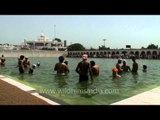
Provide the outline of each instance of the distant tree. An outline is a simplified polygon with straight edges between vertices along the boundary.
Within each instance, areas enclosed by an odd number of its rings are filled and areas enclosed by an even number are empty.
[[[102,45],[102,46],[103,47],[99,46],[99,50],[106,50],[110,49],[108,46],[108,48]]]
[[[57,38],[54,39],[57,40],[59,42],[61,42],[61,39]]]
[[[81,51],[86,49],[84,46],[79,43],[74,43],[76,44],[73,44],[67,47],[68,51]]]
[[[90,50],[98,50],[95,48],[91,47]]]
[[[158,49],[158,45],[151,44],[149,45],[148,45],[147,49]]]
[[[142,46],[141,49],[145,49],[146,48]]]

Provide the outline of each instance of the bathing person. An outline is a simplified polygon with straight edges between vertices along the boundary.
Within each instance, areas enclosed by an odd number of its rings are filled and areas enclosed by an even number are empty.
[[[25,57],[25,60],[23,62],[24,68],[26,68],[30,67],[30,62],[28,58],[29,57]]]
[[[118,74],[122,73],[123,69],[121,69],[121,65],[122,59],[118,59],[118,63],[117,61],[116,67],[118,70]]]
[[[138,69],[138,63],[136,61],[135,57],[132,57],[133,64],[132,67],[132,71],[133,73],[137,73]]]
[[[54,70],[58,72],[57,73],[58,75],[62,75],[67,74],[69,70],[66,64],[64,62],[63,64],[64,58],[63,56],[59,56],[58,60],[59,58],[59,63],[56,63],[54,69]]]
[[[143,65],[143,72],[147,72],[147,65]]]
[[[68,67],[68,61],[64,61],[64,62],[66,65]],[[68,68],[68,72],[70,72],[69,69],[70,68]]]
[[[99,67],[96,63],[95,65],[95,61],[90,61],[91,69],[94,76],[98,76],[99,75],[99,71],[100,71]]]
[[[118,74],[118,70],[117,66],[112,69],[112,73],[113,77],[122,77]]]
[[[82,57],[83,60],[80,62],[78,64],[76,68],[76,71],[79,75],[79,82],[84,81],[88,81],[89,77],[88,72],[90,74],[91,80],[93,80],[92,76],[92,72],[90,64],[87,60],[88,56],[87,54],[83,54]]]
[[[37,66],[38,67],[40,67],[40,63],[38,61]]]
[[[24,55],[21,55],[19,59],[18,60],[19,71],[20,73],[24,73],[24,67],[23,63]]]
[[[6,60],[3,54],[2,53],[1,61],[1,65],[5,65],[5,62]]]
[[[122,68],[124,72],[126,72],[131,71],[130,66],[129,67],[126,63],[126,60],[123,60],[123,64],[121,68],[121,70]]]
[[[33,74],[35,67],[36,69],[36,64],[33,64],[32,67],[31,66],[28,73],[30,74]]]

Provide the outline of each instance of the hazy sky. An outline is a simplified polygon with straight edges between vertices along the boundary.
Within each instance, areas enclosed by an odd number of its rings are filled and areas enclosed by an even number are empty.
[[[152,43],[160,47],[160,15],[0,15],[0,43],[18,44],[23,43],[24,39],[29,40],[36,40],[41,33],[42,32],[52,39],[54,38],[54,25],[56,25],[56,38],[60,38],[62,40],[67,40],[67,45],[75,43],[81,43],[84,47],[89,48],[91,47],[96,48],[99,46],[105,45],[103,39],[106,39],[105,43],[106,47],[115,48],[124,48],[128,43],[133,48],[141,48],[142,46],[146,47]]]

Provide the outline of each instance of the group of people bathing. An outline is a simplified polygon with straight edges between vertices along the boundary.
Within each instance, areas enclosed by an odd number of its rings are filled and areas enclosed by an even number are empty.
[[[79,79],[80,83],[82,81],[88,81],[89,77],[90,74],[91,81],[92,79],[93,81],[93,76],[98,76],[100,71],[100,70],[99,66],[94,62],[96,61],[92,61],[88,62],[88,60],[87,62],[88,56],[87,54],[83,54],[82,57],[82,61],[78,63],[76,68],[75,70],[79,75]],[[136,62],[136,58],[134,57],[132,57],[133,64],[132,66],[132,70],[129,65],[126,64],[126,60],[124,59],[118,59],[118,61],[115,67],[112,69],[113,77],[121,77],[121,73],[130,71],[134,73],[137,73],[138,69],[138,63]],[[69,73],[68,62],[69,61],[66,61],[64,62],[64,58],[65,57],[61,56],[59,58],[59,63],[56,63],[54,70],[58,72],[56,73],[59,74],[59,75]],[[143,72],[146,72],[147,70],[147,66],[145,65],[143,65]],[[120,64],[123,62],[123,65]],[[67,64],[65,63],[66,62],[67,62]]]
[[[26,58],[24,55],[20,55],[20,57],[18,59],[18,63],[19,71],[20,73],[24,73],[26,69],[27,71],[28,67],[29,69],[28,73],[31,74],[33,74],[33,72],[37,65],[38,68],[40,65],[39,61],[37,64],[33,64],[31,67],[30,62],[30,61],[27,56]]]
[[[91,80],[93,80],[93,76],[98,76],[100,71],[99,66],[94,62],[96,61],[92,61],[88,62],[88,60],[87,62],[88,56],[87,54],[83,54],[82,57],[82,61],[78,63],[78,64],[75,71],[79,74],[79,81],[88,81],[89,77],[90,74]],[[61,56],[59,58],[59,63],[56,63],[54,68],[55,72],[56,70],[58,75],[59,73],[59,75],[69,73],[68,62],[67,60],[67,64],[65,63],[66,61],[64,63],[64,58],[65,57]]]
[[[98,65],[93,61],[88,62],[87,59],[88,59],[88,55],[87,54],[83,54],[82,57],[82,61],[80,61],[77,65],[76,69],[75,70],[79,75],[79,81],[88,81],[90,75],[91,80],[93,80],[93,76],[98,76],[100,71],[100,69]],[[115,67],[112,69],[113,77],[121,77],[120,73],[131,71],[134,73],[137,73],[138,69],[138,63],[136,61],[135,57],[132,57],[133,64],[132,66],[132,70],[131,70],[130,66],[126,64],[126,60],[122,59],[118,59],[118,61]],[[21,56],[18,59],[18,63],[19,71],[20,73],[24,73],[26,68],[30,68],[29,69],[28,73],[32,75],[35,68],[40,66],[40,63],[34,64],[31,67],[29,59],[23,55],[19,55]],[[64,61],[64,56],[59,56],[59,62],[55,64],[54,71],[57,71],[57,74],[60,75],[64,75],[70,72],[69,69],[68,65],[68,61]],[[1,65],[5,65],[5,62],[6,60],[3,54],[2,53],[1,61]],[[143,72],[146,72],[147,70],[147,66],[145,65],[143,65]],[[123,64],[121,67],[121,63],[123,62]]]
[[[118,59],[118,61],[115,67],[112,69],[113,77],[121,77],[121,75],[120,74],[124,72],[132,71],[133,73],[137,73],[138,69],[138,63],[136,61],[135,57],[132,58],[133,63],[132,70],[131,70],[130,66],[126,64],[126,60],[124,59]],[[121,67],[121,63],[123,62],[123,64]]]

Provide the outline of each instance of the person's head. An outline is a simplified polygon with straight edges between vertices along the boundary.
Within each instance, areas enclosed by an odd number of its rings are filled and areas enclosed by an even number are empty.
[[[63,62],[67,65],[68,65],[68,61]]]
[[[136,59],[133,55],[132,60],[134,63],[136,60]]]
[[[147,69],[147,65],[143,65],[143,69]]]
[[[28,57],[26,55],[25,60],[28,60]]]
[[[59,58],[59,62],[63,63],[62,62],[64,61],[64,57],[63,56],[59,56],[58,60]]]
[[[34,70],[36,68],[36,64],[33,64],[32,67]]]
[[[94,61],[90,61],[91,67],[95,65],[95,62]]]
[[[82,57],[83,60],[87,60],[88,59],[88,55],[87,54],[83,54]]]
[[[37,67],[41,66],[40,65],[39,61],[37,64]]]
[[[126,60],[124,59],[123,61],[123,65],[126,65]]]
[[[121,64],[122,60],[120,59],[118,59],[118,64]]]
[[[20,55],[20,60],[23,60],[24,59],[24,55]]]

